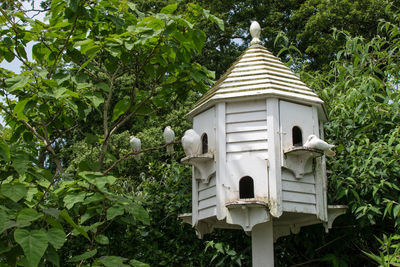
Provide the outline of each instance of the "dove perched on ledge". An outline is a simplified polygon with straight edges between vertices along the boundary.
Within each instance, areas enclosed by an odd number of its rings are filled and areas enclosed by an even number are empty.
[[[186,155],[187,156],[191,156],[200,154],[201,144],[201,139],[199,135],[192,129],[188,129],[190,130],[187,130],[181,140],[184,151]]]
[[[164,130],[163,136],[166,143],[168,143],[173,142],[175,138],[175,134],[173,130],[172,130],[170,126],[167,126]],[[167,146],[167,152],[168,154],[172,154],[174,151],[174,146],[175,145],[171,144]]]
[[[132,148],[133,152],[137,152],[141,150],[141,141],[140,139],[133,136],[130,136],[130,144]],[[134,157],[136,160],[140,160],[141,156],[140,154],[136,154],[138,155],[134,155]]]
[[[315,135],[310,135],[304,145],[304,147],[307,147],[316,149],[324,151],[324,153],[328,156],[335,156],[336,153],[330,149],[336,146],[329,144],[326,142],[320,139]]]

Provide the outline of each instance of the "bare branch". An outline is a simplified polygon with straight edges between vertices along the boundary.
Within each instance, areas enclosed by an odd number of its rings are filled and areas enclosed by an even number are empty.
[[[52,180],[44,192],[41,198],[37,203],[35,206],[36,211],[37,210],[40,204],[44,199],[46,195],[50,189],[53,184],[55,183],[56,179],[59,174],[59,172],[56,172],[53,177]]]
[[[103,172],[103,175],[105,175],[109,173],[118,163],[127,159],[131,156],[139,154],[145,152],[149,151],[160,150],[172,144],[177,144],[182,143],[179,141],[172,141],[174,142],[165,143],[164,145],[157,147],[148,148],[135,152],[131,152],[126,154],[121,158],[114,162],[107,170]]]

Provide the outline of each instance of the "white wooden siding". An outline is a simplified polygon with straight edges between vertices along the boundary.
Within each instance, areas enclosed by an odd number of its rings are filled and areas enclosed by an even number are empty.
[[[199,220],[210,217],[216,215],[216,206],[217,202],[216,193],[216,180],[215,176],[210,179],[210,180],[208,184],[203,183],[200,181],[198,181],[198,214]]]
[[[282,175],[282,192],[283,210],[287,212],[295,212],[316,214],[316,196],[315,179],[313,174],[307,175],[303,178],[299,179],[295,178],[293,174],[287,170],[283,170]]]
[[[244,155],[251,156],[255,156],[266,159],[268,149],[266,113],[266,104],[265,100],[252,100],[254,101],[235,102],[227,103],[226,108],[226,146],[227,160],[235,160]]]

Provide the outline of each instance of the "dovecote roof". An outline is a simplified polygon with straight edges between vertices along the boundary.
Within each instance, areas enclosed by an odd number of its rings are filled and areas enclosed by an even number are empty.
[[[258,37],[254,43],[254,37],[251,46],[244,51],[241,55],[226,72],[196,104],[194,108],[189,112],[188,117],[191,118],[206,109],[212,106],[217,102],[226,101],[238,101],[251,98],[268,97],[275,97],[287,100],[318,106],[321,119],[326,120],[326,113],[324,107],[324,102],[309,88],[287,67],[275,56],[259,43]]]

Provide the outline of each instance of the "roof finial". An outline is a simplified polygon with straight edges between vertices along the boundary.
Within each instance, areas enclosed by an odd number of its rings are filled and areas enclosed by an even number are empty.
[[[249,43],[252,45],[256,44],[260,44],[261,42],[260,38],[261,28],[258,22],[257,21],[253,21],[250,27],[250,33],[253,38],[251,42]]]

